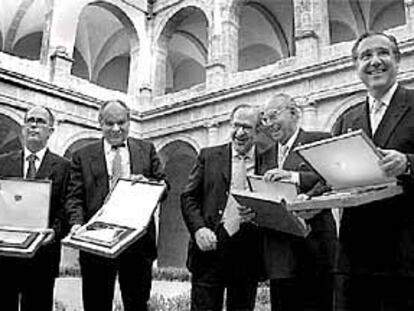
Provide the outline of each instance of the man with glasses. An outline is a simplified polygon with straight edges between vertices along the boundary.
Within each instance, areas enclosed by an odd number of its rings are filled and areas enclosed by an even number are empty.
[[[235,108],[231,114],[230,127],[231,142],[221,145],[202,149],[189,176],[188,182],[181,196],[181,205],[183,217],[191,236],[189,244],[187,266],[192,274],[191,311],[203,310],[218,311],[223,310],[223,300],[225,288],[227,292],[226,302],[227,310],[231,311],[240,310],[254,310],[255,300],[260,269],[260,242],[258,228],[250,223],[242,223],[235,200],[229,194],[232,189],[246,189],[246,173],[256,173],[263,167],[272,167],[273,159],[262,156],[254,146],[254,142],[259,124],[259,115],[256,109],[248,105],[240,105]]]
[[[339,264],[339,270],[345,276],[344,295],[340,301],[342,310],[414,310],[414,177],[412,167],[414,163],[414,91],[403,87],[396,81],[400,62],[400,53],[396,39],[390,35],[382,33],[365,33],[358,38],[352,48],[352,56],[356,73],[366,88],[367,95],[364,101],[348,109],[337,121],[333,130],[334,135],[345,133],[351,130],[363,129],[372,140],[383,157],[378,162],[385,176],[398,178],[404,189],[403,194],[354,208],[344,209],[341,221],[340,242],[343,251]]]
[[[333,310],[333,292],[332,273],[336,240],[336,229],[331,210],[298,213],[298,215],[310,230],[309,236],[302,238],[264,228],[264,259],[266,276],[270,279],[271,309],[276,311],[295,310],[312,310],[317,311]],[[317,194],[322,188],[320,179],[316,173],[292,150],[297,146],[329,137],[329,133],[317,132],[307,132],[299,127],[300,111],[295,101],[288,94],[275,94],[263,108],[262,117],[262,125],[264,132],[276,143],[267,152],[272,153],[276,163],[272,169],[259,171],[267,182],[284,181],[292,182],[296,184],[300,193],[307,194]]]
[[[0,177],[15,177],[31,179],[47,179],[52,181],[49,223],[50,233],[33,258],[15,258],[4,256],[0,256],[0,302],[2,310],[13,311],[43,310],[48,311],[53,311],[53,297],[54,283],[59,271],[60,253],[60,241],[68,231],[64,207],[67,181],[69,176],[70,163],[65,159],[51,152],[47,146],[48,139],[54,130],[54,117],[51,111],[45,107],[37,106],[28,110],[24,118],[24,124],[22,128],[23,150],[4,155],[0,159]]]

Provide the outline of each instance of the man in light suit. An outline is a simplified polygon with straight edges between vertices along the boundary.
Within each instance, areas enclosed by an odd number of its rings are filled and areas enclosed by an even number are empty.
[[[54,283],[59,271],[60,253],[60,240],[68,232],[68,228],[64,205],[70,166],[69,161],[51,152],[47,146],[48,140],[54,129],[54,116],[48,108],[37,106],[28,110],[25,116],[22,131],[24,150],[10,153],[0,157],[0,177],[13,177],[35,179],[47,179],[52,181],[49,221],[50,234],[36,253],[32,259],[16,258],[4,256],[0,256],[0,297],[1,309],[11,311],[46,310],[53,311],[53,297]]]
[[[110,100],[102,104],[99,114],[99,121],[102,131],[103,139],[79,150],[73,154],[68,199],[66,205],[72,227],[71,232],[75,232],[80,225],[88,221],[102,206],[112,183],[119,177],[132,177],[136,179],[154,179],[160,181],[165,178],[159,159],[152,143],[129,137],[130,111],[124,102],[117,100]],[[150,295],[152,263],[156,257],[155,224],[152,218],[145,234],[122,253],[115,259],[108,259],[80,251],[80,262],[82,277],[82,288],[84,308],[87,311],[97,310],[104,311],[111,311],[115,281],[117,273],[123,300],[124,309],[128,311],[147,310],[147,304]]]
[[[331,210],[324,210],[299,214],[310,229],[310,233],[306,238],[302,238],[264,228],[264,257],[266,277],[270,279],[271,306],[272,310],[282,311],[289,310],[333,310],[333,279],[332,275],[336,243],[336,229]],[[295,101],[289,95],[281,93],[273,96],[263,109],[262,121],[264,132],[268,134],[275,143],[267,152],[272,153],[275,160],[274,167],[262,167],[259,173],[264,175],[264,179],[269,182],[278,181],[289,181],[296,184],[300,193],[318,194],[322,182],[320,178],[304,160],[292,150],[297,146],[330,137],[329,133],[319,132],[306,132],[298,126],[300,111]]]
[[[340,230],[340,242],[342,251],[339,263],[339,270],[345,277],[345,281],[339,307],[345,310],[414,310],[414,211],[412,204],[414,197],[414,189],[412,165],[414,161],[414,91],[406,89],[397,83],[397,75],[400,62],[400,53],[395,37],[381,33],[366,33],[357,40],[352,49],[352,55],[356,71],[360,79],[366,87],[368,95],[365,101],[350,108],[339,118],[332,131],[336,135],[352,130],[363,129],[371,138],[383,156],[379,163],[384,175],[398,178],[404,187],[404,194],[375,202],[360,207],[344,209]]]
[[[237,223],[238,230],[231,225],[231,220],[240,220],[237,214],[230,218],[228,212],[235,209],[238,214],[237,207],[229,194],[231,189],[246,188],[246,173],[253,173],[258,171],[260,167],[274,160],[262,156],[253,144],[256,134],[259,119],[257,110],[248,105],[240,105],[234,109],[231,115],[231,142],[222,145],[204,148],[200,151],[195,164],[190,173],[189,178],[181,197],[181,205],[183,217],[191,236],[188,249],[187,266],[192,274],[191,311],[204,310],[217,311],[222,310],[224,290],[227,290],[226,306],[228,311],[241,310],[254,310],[255,299],[260,271],[260,238],[258,228],[249,223]]]

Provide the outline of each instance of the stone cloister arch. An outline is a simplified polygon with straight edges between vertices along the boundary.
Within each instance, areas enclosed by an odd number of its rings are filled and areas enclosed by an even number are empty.
[[[165,145],[159,152],[161,159],[165,166],[165,171],[171,187],[167,199],[162,205],[160,212],[160,228],[158,244],[158,266],[169,266],[184,267],[185,264],[187,243],[189,235],[182,219],[180,207],[180,195],[187,180],[188,175],[196,156],[196,149],[188,143],[181,140],[176,140]]]

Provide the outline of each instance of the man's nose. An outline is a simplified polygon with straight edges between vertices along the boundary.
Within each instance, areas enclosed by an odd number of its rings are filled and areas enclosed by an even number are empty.
[[[371,59],[371,64],[374,65],[378,65],[382,63],[382,59],[381,58],[378,54],[379,53],[374,53]]]
[[[119,131],[120,130],[120,126],[116,123],[112,126],[112,130],[115,131]]]

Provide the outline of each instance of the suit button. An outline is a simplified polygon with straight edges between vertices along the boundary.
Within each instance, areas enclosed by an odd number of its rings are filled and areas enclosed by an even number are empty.
[[[223,213],[223,210],[219,210],[218,213],[220,215],[224,214]]]

